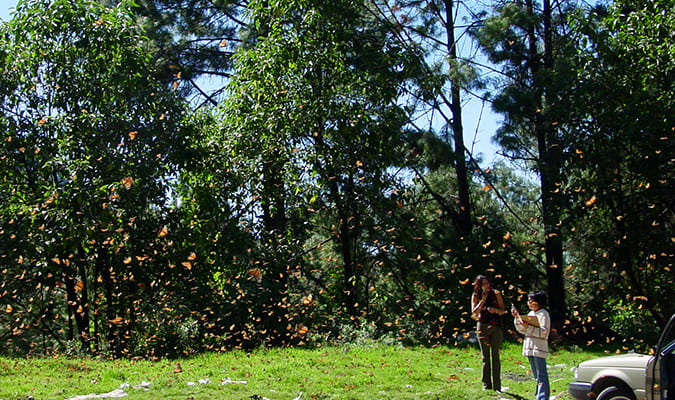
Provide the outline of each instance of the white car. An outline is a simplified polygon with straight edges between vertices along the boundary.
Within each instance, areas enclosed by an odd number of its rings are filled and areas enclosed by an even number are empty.
[[[636,353],[598,358],[580,363],[575,372],[575,382],[569,383],[569,392],[575,400],[675,400],[675,315],[673,315],[663,332],[653,355],[638,354]]]

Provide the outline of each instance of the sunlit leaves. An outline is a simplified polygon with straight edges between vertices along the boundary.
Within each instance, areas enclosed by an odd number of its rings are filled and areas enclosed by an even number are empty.
[[[565,137],[574,153],[574,162],[570,164],[570,176],[574,189],[570,194],[573,204],[570,210],[573,236],[568,249],[576,258],[574,268],[570,269],[574,289],[579,292],[580,311],[608,313],[610,318],[594,316],[593,322],[608,324],[631,340],[643,339],[652,333],[656,323],[663,325],[675,309],[672,303],[656,300],[673,297],[672,244],[669,240],[672,224],[664,211],[671,200],[671,188],[664,182],[672,182],[674,173],[672,156],[663,156],[673,152],[673,140],[662,140],[672,134],[674,91],[660,65],[673,64],[673,52],[663,50],[671,45],[662,40],[675,24],[674,16],[657,10],[662,6],[654,2],[617,2],[610,7],[605,15],[590,11],[576,19],[577,33],[590,44],[581,49],[576,59],[572,60],[579,78],[566,102],[570,107],[574,128]],[[601,284],[609,281],[615,284],[604,287],[602,299],[593,297]],[[664,257],[653,257],[661,253],[670,254]]]
[[[376,223],[379,213],[387,213],[377,205],[394,182],[383,172],[387,166],[400,162],[400,120],[396,119],[397,109],[393,104],[395,77],[389,59],[384,52],[385,40],[376,29],[367,30],[364,17],[352,4],[292,3],[298,8],[287,15],[254,2],[250,5],[263,33],[256,46],[238,54],[238,75],[231,86],[232,96],[227,105],[226,138],[234,170],[242,175],[249,197],[261,211],[259,220],[247,221],[241,227],[262,237],[261,246],[253,251],[255,267],[246,269],[250,285],[260,284],[268,290],[285,290],[287,284],[320,295],[306,304],[308,292],[298,299],[305,306],[321,301],[337,312],[345,310],[354,322],[366,306],[359,298],[368,296],[367,276],[377,273],[365,267],[378,260],[365,249],[380,233],[369,237],[368,226]],[[265,304],[261,323],[268,327],[281,327],[295,335],[303,331],[275,321],[277,310],[286,310],[297,303]],[[341,45],[328,48],[323,45],[337,40]],[[302,309],[298,312],[306,319],[310,310]],[[342,24],[348,17],[354,26]],[[292,29],[280,29],[289,23]],[[367,44],[367,49],[353,47]]]
[[[5,73],[1,81],[3,112],[0,124],[10,135],[0,151],[20,155],[4,159],[0,166],[4,178],[0,185],[0,223],[10,239],[2,243],[2,257],[19,257],[18,266],[9,266],[3,299],[10,302],[16,315],[14,323],[24,322],[16,339],[27,351],[37,346],[48,352],[69,340],[80,340],[83,351],[93,351],[103,344],[112,351],[121,351],[128,341],[144,290],[160,280],[166,289],[167,277],[153,271],[152,264],[169,251],[168,244],[155,243],[161,224],[158,219],[165,204],[166,180],[178,151],[183,151],[183,104],[155,81],[144,40],[131,15],[122,6],[107,8],[95,2],[36,1],[20,3],[13,21],[3,26],[3,51],[12,56],[2,60]],[[50,332],[43,342],[31,341],[33,332]]]
[[[452,162],[452,149],[438,137],[406,137],[404,111],[397,107],[402,60],[389,35],[347,2],[289,2],[291,14],[253,1],[250,15],[260,30],[241,52],[224,109],[189,117],[203,128],[185,137],[184,107],[172,97],[196,72],[169,62],[162,87],[153,81],[154,70],[133,19],[119,8],[106,9],[84,2],[44,1],[44,9],[23,7],[3,46],[13,67],[0,76],[4,107],[12,111],[0,116],[6,138],[1,141],[0,240],[3,273],[0,333],[17,353],[59,351],[79,339],[81,348],[117,356],[180,356],[204,350],[321,343],[385,336],[410,343],[443,343],[473,327],[467,307],[471,284],[477,274],[489,273],[508,301],[521,302],[529,289],[542,282],[542,241],[560,236],[545,233],[536,205],[538,195],[531,181],[498,165],[483,172],[491,179],[471,186],[476,218],[472,235],[461,235],[452,225],[452,207],[439,207],[438,197],[454,200],[458,185],[447,165]],[[634,270],[627,269],[619,250],[634,237],[630,228],[611,236],[597,227],[633,227],[642,210],[650,214],[649,229],[667,233],[668,221],[657,217],[665,205],[651,197],[670,182],[668,173],[657,178],[620,181],[633,168],[603,165],[579,176],[579,190],[571,194],[563,183],[555,188],[579,210],[560,226],[573,226],[586,247],[573,242],[566,250],[577,257],[574,265],[561,265],[579,302],[585,302],[634,272],[652,282],[655,293],[669,290],[672,279],[652,271],[673,262],[669,246],[639,246]],[[623,327],[650,308],[655,297],[630,284],[630,295],[603,299],[617,313],[600,318],[576,303],[572,315],[584,323],[575,328],[595,341],[593,328],[608,323]],[[593,147],[575,143],[569,155],[580,162],[599,162]],[[640,156],[621,161],[650,164],[671,152],[656,146]],[[618,210],[625,188],[646,199],[641,206]],[[412,159],[427,181],[425,185],[411,178]],[[235,41],[210,38],[222,51]],[[669,131],[657,130],[660,145],[668,145]],[[604,176],[603,185],[588,186],[584,179]],[[607,275],[600,292],[589,283]],[[590,214],[603,224],[584,224]],[[505,214],[503,203],[517,211]],[[625,148],[646,144],[639,139]]]

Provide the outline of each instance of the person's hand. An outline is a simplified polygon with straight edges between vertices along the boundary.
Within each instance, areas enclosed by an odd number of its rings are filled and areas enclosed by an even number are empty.
[[[512,306],[511,311],[511,313],[515,320],[517,324],[523,324],[523,325],[527,324],[522,318],[520,315],[519,311],[514,307],[516,306]]]

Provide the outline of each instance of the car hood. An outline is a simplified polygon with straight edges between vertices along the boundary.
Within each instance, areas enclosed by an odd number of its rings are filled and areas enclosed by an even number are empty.
[[[648,362],[653,357],[648,355],[636,353],[627,354],[612,356],[598,358],[582,362],[579,366],[595,368],[593,367],[632,368],[645,368]]]

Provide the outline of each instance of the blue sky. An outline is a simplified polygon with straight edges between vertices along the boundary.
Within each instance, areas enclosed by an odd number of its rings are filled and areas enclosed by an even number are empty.
[[[16,0],[0,0],[0,20],[6,21],[10,19],[9,18],[10,8],[16,7],[15,6],[17,2]]]

